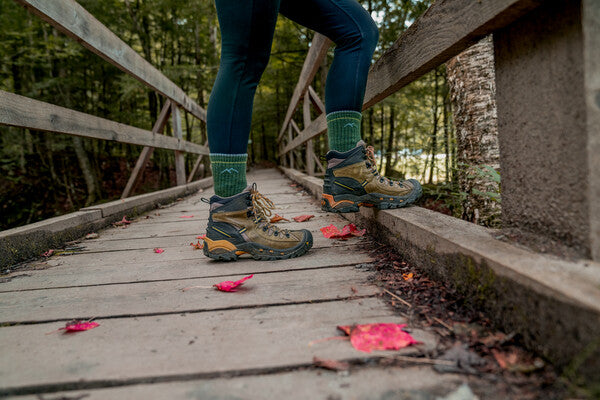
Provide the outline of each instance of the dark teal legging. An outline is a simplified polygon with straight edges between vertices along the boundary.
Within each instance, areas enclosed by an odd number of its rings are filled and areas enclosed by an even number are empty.
[[[268,63],[278,13],[330,38],[336,45],[334,57],[327,79],[325,101],[327,113],[346,110],[361,111],[369,67],[378,38],[377,27],[367,11],[355,0],[215,0],[221,32],[222,44],[220,68],[209,100],[207,122],[210,153],[233,154],[247,153],[247,144],[250,130],[254,95],[261,76]]]

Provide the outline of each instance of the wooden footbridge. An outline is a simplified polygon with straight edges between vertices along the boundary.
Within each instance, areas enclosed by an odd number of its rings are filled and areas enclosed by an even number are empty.
[[[439,375],[425,362],[439,363],[438,337],[433,331],[412,329],[413,336],[423,344],[394,352],[359,353],[346,341],[322,340],[337,335],[336,326],[372,322],[405,322],[384,301],[390,295],[370,279],[373,256],[361,249],[373,238],[393,246],[422,271],[454,288],[487,313],[505,330],[518,333],[528,347],[575,378],[595,383],[600,373],[600,131],[600,6],[596,0],[497,0],[493,1],[443,0],[437,2],[372,66],[364,108],[372,106],[488,34],[494,34],[501,165],[504,232],[493,231],[417,207],[387,211],[367,209],[344,217],[367,229],[369,237],[334,242],[321,236],[319,227],[348,223],[343,217],[319,211],[322,166],[313,151],[312,140],[326,131],[323,103],[310,85],[331,42],[316,34],[279,134],[281,168],[250,171],[249,178],[279,207],[274,211],[289,218],[303,213],[316,215],[308,222],[287,224],[310,229],[315,237],[315,248],[301,258],[276,262],[257,262],[248,258],[234,263],[215,263],[190,246],[205,231],[208,209],[199,198],[211,196],[211,178],[193,180],[208,147],[182,140],[181,110],[205,122],[206,111],[73,0],[17,0],[21,5],[164,97],[166,102],[151,132],[0,90],[0,124],[145,146],[120,200],[0,233],[0,397],[31,399],[238,398],[409,399],[475,398],[467,384],[477,387],[477,379],[451,374]],[[174,150],[178,185],[163,191],[133,197],[140,173],[155,148]],[[92,319],[101,325],[93,330],[72,334],[55,331],[71,319]],[[314,358],[351,362],[351,372],[333,373],[315,368]],[[540,254],[533,249],[539,241],[569,247],[572,258]],[[255,274],[237,293],[217,292],[211,285]],[[193,170],[186,176],[182,152],[199,154]],[[161,134],[170,117],[174,138]],[[63,249],[46,259],[34,258],[51,249]],[[379,361],[392,358],[403,361],[384,368]],[[486,393],[485,398],[509,398],[504,394]],[[295,117],[303,101],[300,123]],[[82,239],[94,231],[98,238]],[[506,238],[520,237],[520,245]],[[313,120],[311,106],[320,115]],[[119,223],[125,215],[132,223]]]

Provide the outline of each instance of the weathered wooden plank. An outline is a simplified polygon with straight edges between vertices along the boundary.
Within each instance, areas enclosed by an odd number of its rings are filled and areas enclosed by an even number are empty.
[[[544,0],[505,0],[483,1],[461,0],[438,0],[412,25],[397,40],[371,68],[368,79],[363,110],[370,107],[449,59],[458,54],[485,36],[500,28],[509,24],[542,4]]]
[[[299,146],[303,144],[309,140],[326,132],[327,131],[326,114],[321,114],[307,127],[295,138],[286,145],[283,150],[279,155],[284,155]]]
[[[47,103],[0,90],[0,124],[20,127],[49,132],[59,133],[91,138],[173,150],[183,151],[198,154],[208,154],[209,150],[203,146],[169,137],[138,128]]]
[[[154,148],[145,146],[143,149],[138,159],[130,177],[122,194],[121,199],[129,197],[134,190],[142,175],[143,170],[153,153]],[[168,118],[171,112],[171,103],[168,99],[163,106],[157,120],[154,125],[152,131],[153,134],[162,134],[165,126],[168,121]],[[202,155],[198,156],[202,158]]]
[[[307,174],[311,176],[314,175],[313,149],[313,148],[312,140],[306,141],[305,162]],[[303,120],[304,126],[310,125],[311,121],[311,116],[310,105],[311,101],[309,95],[305,95],[303,105]]]
[[[301,98],[305,94],[310,83],[316,74],[320,66],[323,59],[326,55],[328,50],[332,43],[327,37],[317,33],[314,37],[303,66],[298,83],[297,84],[294,91],[281,129],[278,136],[278,141],[280,143],[297,106]]]
[[[319,113],[323,113],[326,111],[325,106],[323,102],[318,95],[312,86],[309,86],[308,89],[309,96],[312,103]]]
[[[415,400],[440,399],[442,395],[455,392],[462,383],[464,378],[455,374],[439,374],[430,367],[418,366],[405,366],[401,367],[375,367],[360,369],[354,368],[349,374],[330,372],[319,370],[304,370],[264,375],[237,377],[222,377],[214,379],[203,379],[186,382],[155,383],[115,388],[53,393],[52,399],[119,400],[145,400],[156,398],[175,400],[204,399],[222,399],[224,394],[230,399],[244,399],[265,400],[278,399],[295,400],[318,399],[408,399]],[[8,400],[41,400],[38,396],[9,397]],[[486,400],[507,400],[499,394],[498,399],[487,397]]]
[[[47,261],[46,265],[57,265],[48,269],[20,271],[4,277],[9,279],[14,276],[11,281],[0,283],[0,292],[6,292],[19,290],[46,289],[50,288],[131,283],[165,280],[180,280],[224,276],[237,274],[246,275],[254,273],[274,273],[292,270],[315,269],[333,267],[342,265],[367,264],[374,260],[368,254],[352,251],[354,249],[348,246],[313,249],[299,260],[295,259],[280,260],[275,263],[257,262],[253,260],[241,260],[234,263],[213,263],[203,256],[200,251],[196,251],[198,258],[190,260],[173,261],[167,258],[157,257],[157,261],[149,263],[133,263],[125,264],[117,262],[112,264],[93,264],[82,262],[70,262],[69,258],[58,258]]]
[[[176,182],[178,186],[184,185],[186,183],[185,162],[184,154],[180,151],[175,151]],[[182,142],[183,136],[181,118],[179,108],[176,104],[172,103],[171,112],[172,120],[173,136]]]
[[[39,0],[15,0],[20,4],[84,46],[107,61],[135,78],[145,85],[157,91],[181,106],[187,111],[202,121],[206,121],[206,111],[185,94],[181,89],[95,18],[74,0],[55,0],[51,1]]]
[[[81,318],[138,315],[149,313],[162,313],[183,312],[187,310],[204,310],[328,300],[353,296],[373,295],[379,292],[379,288],[366,284],[368,272],[360,271],[352,267],[339,267],[306,271],[300,270],[269,274],[258,274],[244,286],[243,295],[234,295],[216,291],[211,285],[223,281],[240,279],[238,274],[229,277],[192,279],[181,281],[160,281],[146,283],[83,287],[4,293],[0,293],[0,322],[14,322],[81,319]],[[182,288],[200,286],[205,287],[182,292]]]
[[[377,322],[403,323],[402,319],[392,315],[386,305],[379,299],[365,299],[356,301],[335,301],[330,303],[294,305],[268,308],[258,308],[189,314],[105,320],[99,319],[100,327],[77,335],[45,334],[58,328],[59,323],[0,328],[0,341],[3,345],[0,367],[0,395],[12,394],[15,389],[41,385],[75,384],[83,382],[142,379],[187,374],[203,374],[305,365],[310,365],[314,356],[330,359],[367,358],[391,352],[375,352],[370,354],[356,351],[347,341],[327,341],[308,346],[311,341],[338,335],[336,325]],[[418,340],[424,341],[426,349],[435,346],[435,339],[426,332],[413,329],[412,334]],[[418,348],[410,346],[393,354],[418,354]],[[239,293],[232,294],[214,292],[219,295],[244,299],[251,293]]]

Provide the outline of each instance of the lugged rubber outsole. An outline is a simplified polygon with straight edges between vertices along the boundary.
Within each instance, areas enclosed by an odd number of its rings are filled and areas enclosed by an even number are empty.
[[[220,261],[237,261],[242,254],[250,254],[254,260],[267,261],[272,261],[300,257],[309,251],[313,244],[312,234],[307,230],[302,241],[295,247],[288,249],[276,249],[263,246],[253,242],[247,242],[237,246],[234,250],[223,252],[218,252],[210,251],[208,247],[208,243],[204,241],[203,251],[206,256],[212,259]]]
[[[335,196],[324,193],[322,197],[322,210],[328,212],[341,213],[358,212],[360,207],[374,207],[378,209],[392,209],[405,207],[413,203],[421,197],[422,193],[422,188],[418,181],[410,179],[416,184],[415,190],[406,196],[393,196],[375,193],[371,193],[364,196],[357,196],[349,194],[339,196],[336,200]],[[339,197],[343,197],[341,200]]]

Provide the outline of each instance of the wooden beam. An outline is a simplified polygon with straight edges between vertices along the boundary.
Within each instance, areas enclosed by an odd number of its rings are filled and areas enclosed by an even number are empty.
[[[294,91],[280,132],[277,140],[280,142],[299,102],[303,95],[305,94],[310,83],[316,74],[320,66],[323,59],[327,54],[327,52],[332,43],[327,37],[317,33],[314,37],[303,66],[299,80]]]
[[[309,176],[314,176],[314,165],[312,156],[313,144],[312,140],[308,140],[306,143],[305,161],[306,167],[306,171]],[[310,97],[307,92],[304,97],[303,108],[303,121],[305,127],[310,125],[311,121],[311,115],[310,106],[311,102]]]
[[[173,103],[171,105],[171,111],[173,134],[174,137],[181,141],[183,138],[181,117],[179,108],[177,104]],[[175,150],[175,160],[176,174],[177,186],[186,184],[185,167],[185,160],[184,155],[181,151]]]
[[[48,22],[63,33],[79,42],[84,46],[110,63],[138,80],[145,85],[153,89],[180,105],[187,111],[202,121],[206,121],[206,111],[185,94],[183,90],[180,88],[101,23],[74,0],[15,0],[30,11]]]
[[[311,124],[307,127],[294,139],[289,141],[285,147],[280,155],[283,155],[301,145],[307,141],[326,132],[327,131],[326,116],[325,114],[321,114],[321,115],[311,122]]]
[[[310,97],[310,99],[313,105],[317,110],[320,114],[325,112],[325,106],[323,102],[319,97],[315,90],[310,85],[308,88],[308,93]]]
[[[201,164],[202,158],[203,160],[204,155],[199,155],[189,176],[188,177],[187,182],[190,183],[193,179],[199,168]],[[206,147],[208,144],[208,139],[205,144]]]
[[[326,170],[322,164],[321,161],[317,155],[313,152],[312,154],[314,158],[316,164],[319,168],[324,175],[326,172]]]
[[[291,121],[290,119],[290,124],[295,132],[298,134],[302,133],[301,132],[299,128],[293,119]]]
[[[290,168],[294,169],[294,156],[293,151],[290,151],[289,154],[289,162]],[[288,125],[288,142],[292,143],[292,129],[291,125]]]
[[[151,147],[182,151],[197,154],[209,154],[208,148],[200,145],[155,133],[135,127],[43,102],[0,90],[0,125],[6,125],[42,131],[65,134]]]
[[[135,189],[143,174],[143,170],[150,158],[155,148],[145,146],[143,149],[138,159],[121,197],[121,199],[128,198]],[[170,114],[171,101],[167,100],[163,106],[160,114],[152,130],[152,134],[162,134],[162,133],[167,122]]]
[[[370,107],[449,59],[455,56],[488,34],[511,23],[542,4],[545,0],[495,0],[491,1],[455,0],[438,0],[412,25],[397,40],[371,68],[368,79],[363,110]]]

